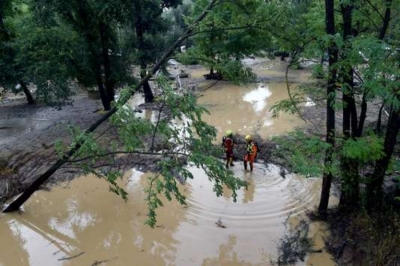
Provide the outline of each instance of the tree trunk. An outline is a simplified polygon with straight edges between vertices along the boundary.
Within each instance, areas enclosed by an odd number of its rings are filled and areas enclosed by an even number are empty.
[[[318,209],[319,212],[322,213],[326,212],[328,207],[330,194],[330,190],[333,176],[331,171],[330,171],[332,163],[332,155],[335,143],[335,112],[334,108],[335,100],[335,85],[337,76],[337,72],[334,66],[338,59],[338,52],[336,44],[332,43],[328,48],[329,66],[329,76],[327,86],[327,100],[326,107],[327,111],[326,124],[326,142],[331,145],[326,151],[324,164],[325,168],[322,185],[320,201]],[[326,33],[332,36],[335,34],[334,5],[334,0],[325,0],[326,22]]]
[[[375,133],[379,136],[381,136],[382,132],[382,119],[383,109],[385,105],[385,102],[383,102],[379,110],[378,116],[378,120],[375,128]]]
[[[145,98],[145,102],[148,103],[150,103],[154,101],[154,96],[150,85],[148,81],[146,81],[143,85],[143,89]],[[140,76],[142,77],[140,78],[142,78],[146,75],[144,74]]]
[[[399,132],[400,124],[400,111],[394,111],[392,105],[391,108],[388,123],[385,136],[384,145],[384,156],[380,159],[376,161],[373,173],[371,179],[367,184],[367,209],[371,211],[374,207],[378,207],[381,205],[382,197],[382,188],[384,177],[390,161],[397,138]],[[378,36],[379,40],[383,40],[385,36],[391,20],[391,10],[392,0],[386,0],[385,2],[386,8],[384,17],[382,18],[383,24]],[[381,125],[382,115],[385,102],[383,102],[380,108],[379,113],[378,120],[376,128],[376,133],[379,137],[382,132]]]
[[[102,75],[101,66],[100,64],[95,66],[95,74],[98,88],[100,96],[104,110],[110,110],[111,108],[111,103],[108,98],[104,86],[104,81]]]
[[[25,83],[26,82],[21,81],[19,82],[21,86],[21,88],[22,88],[27,100],[28,104],[32,105],[36,103],[30,91],[27,87]]]
[[[341,76],[343,80],[342,96],[343,108],[343,134],[345,142],[351,138],[356,141],[356,137],[358,130],[358,123],[356,105],[354,95],[354,85],[353,78],[354,72],[351,65],[346,65],[341,68]],[[355,160],[342,156],[341,161],[341,176],[342,184],[340,201],[339,206],[343,208],[353,207],[357,208],[359,205],[359,176],[358,167],[359,163]],[[347,59],[347,54],[351,49],[351,39],[353,35],[352,21],[353,1],[349,1],[341,4],[341,10],[343,21],[343,35],[345,46],[341,60],[346,61]]]
[[[384,147],[384,156],[380,159],[376,161],[373,173],[370,181],[367,185],[367,207],[370,211],[375,207],[380,207],[382,200],[382,187],[385,175],[386,170],[387,170],[392,156],[399,132],[400,128],[400,110],[394,111],[392,107],[390,114],[386,132],[385,136]]]
[[[391,10],[392,0],[386,0],[385,3],[386,6],[385,15],[383,18],[383,24],[381,29],[379,33],[379,37],[377,37],[381,40],[383,40],[386,34],[391,18]]]
[[[42,185],[49,179],[56,170],[67,162],[71,156],[75,154],[85,142],[83,137],[82,140],[74,143],[68,151],[58,161],[39,177],[16,199],[3,210],[4,213],[18,210],[30,197]],[[130,94],[120,98],[121,103],[126,103],[133,94],[142,86],[144,82],[148,81],[152,75],[153,75],[159,70],[161,66],[175,50],[190,34],[198,23],[203,20],[215,5],[218,0],[212,0],[206,8],[186,31],[177,39],[173,45],[171,45],[157,63],[155,64],[150,73],[147,74],[130,92]],[[96,128],[118,111],[118,107],[113,107],[105,114],[87,129],[84,132],[84,136],[96,130]]]
[[[364,92],[363,95],[361,104],[361,108],[359,121],[357,130],[356,135],[356,137],[361,137],[363,133],[363,128],[365,123],[367,108],[367,96],[368,92]]]
[[[104,73],[101,73],[103,78],[101,80],[105,87],[105,100],[107,103],[105,107],[103,108],[107,111],[111,109],[111,103],[112,101],[113,103],[115,94],[114,89],[115,82],[112,77],[112,73],[110,59],[109,51],[110,51],[109,47],[110,47],[108,38],[107,33],[106,25],[104,23],[100,23],[99,28],[102,47],[102,65],[104,69]]]
[[[140,16],[135,26],[136,34],[138,42],[138,50],[143,52],[146,48],[144,42],[144,28],[143,30],[144,24],[143,26]],[[143,85],[143,89],[146,103],[150,103],[154,101],[154,96],[150,85],[148,81],[146,81]],[[147,73],[147,64],[145,59],[143,55],[139,52],[140,70],[140,75],[142,79]]]

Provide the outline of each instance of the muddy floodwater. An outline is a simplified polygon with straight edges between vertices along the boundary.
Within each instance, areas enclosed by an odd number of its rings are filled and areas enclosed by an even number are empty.
[[[144,224],[147,211],[145,190],[150,173],[143,173],[133,169],[127,172],[121,182],[129,194],[128,203],[109,191],[107,183],[92,176],[80,177],[46,191],[38,191],[23,207],[21,213],[0,214],[0,266],[13,266],[126,265],[151,266],[166,265],[189,266],[193,265],[210,266],[231,266],[270,265],[277,259],[277,243],[286,231],[285,220],[289,225],[304,216],[305,211],[314,209],[319,199],[321,180],[317,178],[308,179],[289,173],[284,179],[279,173],[279,167],[272,164],[256,163],[254,172],[244,172],[241,162],[237,162],[232,169],[236,176],[249,182],[249,188],[238,192],[238,200],[235,204],[230,197],[230,191],[226,190],[223,196],[218,198],[212,190],[212,185],[202,170],[190,167],[195,178],[180,188],[187,197],[187,206],[163,200],[165,206],[157,210],[158,225],[153,229]],[[294,116],[282,114],[279,119],[273,119],[269,109],[275,102],[288,97],[284,83],[265,80],[261,82],[239,86],[220,81],[210,88],[201,92],[199,103],[207,107],[211,114],[203,118],[218,129],[218,141],[227,129],[242,134],[256,134],[265,139],[288,132],[303,122]],[[313,253],[298,265],[335,265],[326,253]],[[326,234],[321,224],[311,223],[311,236],[315,242],[315,249],[323,249],[323,238]],[[262,61],[255,65],[255,72],[267,75],[270,66]],[[194,76],[206,74],[205,70],[199,69],[190,73]],[[150,110],[140,114],[151,120],[154,115]],[[271,76],[282,73],[270,71]],[[130,103],[138,104],[138,98]],[[300,73],[299,78],[307,78]]]

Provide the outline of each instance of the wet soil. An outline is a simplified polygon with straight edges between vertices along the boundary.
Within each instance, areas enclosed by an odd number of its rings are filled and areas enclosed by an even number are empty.
[[[11,124],[0,127],[0,203],[4,203],[12,197],[20,193],[38,177],[52,166],[59,158],[56,149],[56,141],[64,145],[69,145],[72,141],[70,130],[71,126],[84,130],[101,117],[102,104],[100,100],[91,99],[85,94],[79,94],[72,97],[73,105],[64,106],[60,109],[43,105],[27,105],[22,98],[13,98],[13,100],[0,105],[0,120],[5,121],[10,120]],[[99,160],[94,167],[100,167],[104,169],[111,168],[125,171],[133,167],[143,171],[152,170],[154,163],[154,159],[144,155],[128,155],[118,157],[112,163]],[[84,173],[80,168],[69,163],[65,163],[49,180],[47,185],[69,180]],[[116,129],[106,120],[96,131],[94,136],[100,144],[108,143],[113,140],[118,141]],[[146,109],[157,108],[157,104],[147,105],[143,104],[139,109]],[[34,127],[27,126],[28,121],[33,121]]]
[[[13,100],[0,105],[0,109],[1,119],[8,120],[12,119],[13,123],[8,127],[3,127],[0,131],[1,140],[0,147],[0,159],[3,163],[0,169],[0,200],[4,201],[13,196],[19,193],[37,177],[46,170],[57,160],[58,156],[55,151],[55,141],[58,140],[67,143],[71,140],[68,129],[69,125],[74,124],[83,130],[100,116],[97,110],[101,108],[101,102],[88,99],[86,95],[77,95],[73,97],[73,105],[64,107],[60,109],[38,104],[36,105],[29,105],[24,102],[22,98],[13,98]],[[69,177],[73,176],[75,171],[71,169],[62,169],[54,175],[53,180],[64,179],[66,175]],[[39,124],[44,123],[44,127],[26,128],[24,122],[34,120]]]

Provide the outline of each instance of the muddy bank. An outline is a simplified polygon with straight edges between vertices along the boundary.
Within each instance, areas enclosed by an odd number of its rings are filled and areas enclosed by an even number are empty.
[[[73,105],[57,109],[42,105],[28,105],[21,101],[15,101],[0,105],[1,122],[7,125],[0,128],[0,202],[3,203],[12,197],[20,193],[38,177],[47,170],[57,161],[59,157],[56,151],[56,141],[68,146],[72,141],[70,130],[70,125],[84,130],[101,117],[102,106],[101,101],[88,98],[86,94],[82,94],[73,97]],[[95,168],[119,170],[123,172],[133,168],[146,172],[155,170],[155,158],[147,155],[132,154],[121,156],[114,156],[113,161],[105,160],[99,160],[91,166]],[[83,174],[82,170],[79,165],[66,162],[49,180],[46,185],[51,185],[66,181]],[[94,137],[101,146],[107,147],[107,143],[114,142],[119,143],[117,129],[106,120],[95,132]],[[136,108],[135,112],[141,112],[146,109],[159,110],[158,103],[152,104],[143,104]],[[26,121],[33,121],[33,127],[28,126]],[[12,121],[8,125],[3,121]],[[164,115],[169,115],[166,111]]]

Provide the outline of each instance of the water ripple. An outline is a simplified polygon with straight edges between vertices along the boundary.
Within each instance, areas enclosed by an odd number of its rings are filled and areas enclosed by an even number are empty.
[[[188,204],[188,223],[195,225],[204,225],[207,227],[215,226],[220,222],[227,227],[241,230],[262,231],[262,232],[271,230],[290,215],[296,215],[315,206],[316,197],[318,189],[314,184],[316,180],[308,180],[304,178],[288,174],[284,179],[279,173],[279,167],[271,164],[267,165],[257,164],[254,173],[244,172],[239,165],[232,168],[236,176],[249,182],[248,190],[243,189],[238,192],[238,198],[235,204],[230,197],[231,192],[227,189],[224,190],[223,196],[216,198],[212,191],[212,183],[207,180],[200,178],[196,178],[190,181],[189,195],[187,200]],[[195,176],[202,175],[201,169],[191,169]]]

